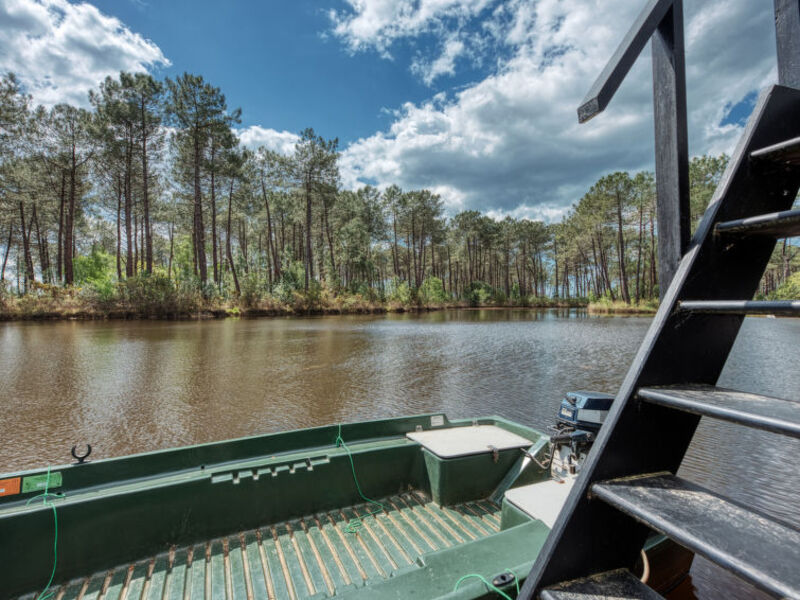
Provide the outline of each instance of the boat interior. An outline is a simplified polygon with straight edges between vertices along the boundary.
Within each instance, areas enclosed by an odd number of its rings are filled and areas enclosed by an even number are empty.
[[[0,562],[3,597],[37,598],[49,583],[54,600],[195,599],[406,598],[480,598],[488,589],[476,574],[510,591],[527,575],[568,492],[570,483],[552,479],[546,464],[549,436],[497,417],[450,422],[443,413],[307,429],[70,465],[3,476],[7,491],[0,495],[0,535],[4,550],[14,548]],[[507,478],[523,456],[522,449],[534,457],[518,477]],[[54,563],[54,537],[57,531],[57,558]]]

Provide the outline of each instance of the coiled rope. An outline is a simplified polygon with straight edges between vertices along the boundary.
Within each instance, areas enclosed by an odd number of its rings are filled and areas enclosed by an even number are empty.
[[[335,443],[337,448],[342,447],[346,452],[350,462],[354,482],[360,497],[368,503],[376,507],[373,511],[368,510],[364,518],[378,514],[384,510],[388,511],[388,508],[383,504],[366,496],[362,490],[357,477],[352,454],[345,442],[342,436],[342,426],[340,422],[338,426],[338,434]],[[356,516],[344,527],[344,531],[348,533],[357,533],[363,525],[362,517]]]
[[[497,594],[505,600],[513,600],[513,598],[492,583],[483,576],[476,573],[463,575],[456,583],[453,589],[453,592],[457,591],[461,583],[466,580],[472,578],[477,578],[491,591]],[[518,595],[520,590],[519,581],[515,574],[512,570],[508,568],[504,570],[513,576],[516,587],[516,595]]]
[[[54,594],[56,590],[49,591],[55,575],[58,558],[57,550],[58,544],[58,522],[56,506],[48,498],[59,498],[64,496],[60,493],[49,493],[50,473],[50,466],[48,465],[47,475],[46,479],[44,492],[29,499],[25,504],[28,505],[35,500],[41,498],[43,506],[48,506],[52,508],[54,525],[53,565],[50,577],[47,584],[37,597],[36,600],[45,600]]]

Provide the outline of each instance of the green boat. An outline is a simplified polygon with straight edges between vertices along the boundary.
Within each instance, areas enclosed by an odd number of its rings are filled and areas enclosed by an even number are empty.
[[[555,437],[498,417],[450,421],[443,413],[313,428],[95,461],[77,456],[76,464],[0,476],[0,597],[49,598],[56,600],[222,599],[227,600],[325,598],[362,599],[514,597],[546,539],[574,480],[582,455],[563,422]],[[692,557],[661,537],[652,537],[646,547],[652,586],[671,586],[686,573]]]

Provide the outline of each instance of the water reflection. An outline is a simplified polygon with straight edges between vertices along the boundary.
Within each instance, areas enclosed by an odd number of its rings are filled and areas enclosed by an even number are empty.
[[[648,317],[590,317],[584,310],[471,310],[392,315],[191,322],[8,323],[0,325],[0,395],[2,399],[0,472],[67,462],[72,444],[92,443],[95,457],[105,457],[294,428],[431,411],[444,411],[453,418],[497,414],[543,429],[551,423],[564,391],[583,388],[616,392],[649,325]],[[680,474],[758,510],[800,526],[796,501],[800,492],[800,473],[792,459],[800,453],[800,441],[703,419]],[[800,320],[747,319],[720,382],[738,389],[796,398],[800,385]],[[700,598],[754,598],[758,593],[699,559],[687,584]]]

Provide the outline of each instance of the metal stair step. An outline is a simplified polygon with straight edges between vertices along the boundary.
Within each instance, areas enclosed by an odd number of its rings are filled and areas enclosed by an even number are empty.
[[[785,141],[762,148],[751,152],[750,156],[752,159],[765,160],[783,164],[800,165],[800,137],[796,137]]]
[[[655,474],[646,476],[613,480],[592,485],[591,494],[641,522],[666,535],[678,543],[725,568],[756,586],[779,597],[800,598],[800,531],[734,503],[701,487],[669,474]]]
[[[555,585],[543,590],[540,595],[540,600],[659,600],[663,597],[644,584],[626,569],[619,569]]]
[[[774,301],[715,300],[709,301],[692,300],[679,302],[679,310],[688,312],[714,314],[762,315],[800,316],[800,300]]]
[[[715,232],[720,235],[731,236],[743,236],[760,235],[780,238],[800,236],[800,209],[796,209],[759,215],[743,219],[721,222],[716,225]]]
[[[652,403],[670,407],[692,413],[728,421],[793,437],[800,438],[800,402],[704,385],[683,385],[663,387],[640,388],[637,393],[637,397]]]

